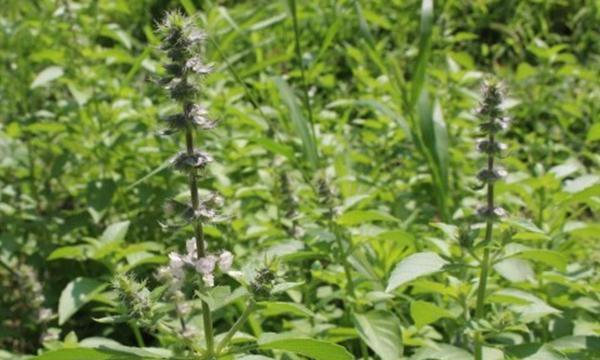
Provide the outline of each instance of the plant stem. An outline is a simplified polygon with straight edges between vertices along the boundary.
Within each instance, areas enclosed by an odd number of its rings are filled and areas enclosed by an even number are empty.
[[[344,250],[340,232],[337,227],[333,220],[333,208],[330,207],[328,211],[328,221],[329,229],[334,235],[337,247],[338,247],[337,256],[339,260],[342,264],[347,283],[346,286],[346,290],[354,300],[355,294],[354,285],[352,279],[350,265],[347,260],[346,254],[344,254]]]
[[[295,49],[295,53],[300,69],[302,81],[304,107],[305,107],[307,112],[310,125],[311,136],[314,140],[316,136],[314,120],[313,119],[313,112],[310,100],[306,71],[302,57],[302,52],[300,42],[300,37],[298,25],[297,11],[296,0],[288,0],[288,4],[289,4],[292,15],[293,28],[294,32]]]
[[[132,331],[136,340],[138,346],[141,347],[145,347],[145,345],[139,326],[132,322],[129,323],[129,324]]]
[[[211,357],[214,353],[214,339],[211,314],[209,305],[204,301],[202,299],[202,310],[204,330],[207,350],[207,354]],[[198,192],[196,169],[189,172],[189,186],[190,190],[192,207],[195,213],[199,208],[200,204]],[[205,256],[204,234],[202,224],[199,220],[196,220],[194,224],[194,231],[196,242],[198,259]],[[188,155],[192,156],[194,152],[193,137],[192,130],[188,129],[186,132],[186,147]]]
[[[219,343],[216,348],[215,354],[219,355],[223,348],[228,345],[228,344],[237,331],[243,326],[254,309],[256,305],[255,299],[250,298],[246,307],[243,313],[229,330],[224,337]]]
[[[333,208],[330,207],[328,212],[329,218],[329,228],[332,233],[333,231],[338,251],[337,256],[342,264],[347,283],[345,291],[352,297],[353,301],[357,300],[356,299],[354,284],[352,278],[350,265],[347,260],[347,255],[351,254],[344,254],[343,244],[340,232],[337,227],[333,220]],[[364,360],[368,360],[368,350],[363,340],[359,338],[358,341],[361,353],[361,355]],[[351,305],[353,312],[359,310],[357,304]]]
[[[492,238],[493,229],[494,199],[494,185],[493,181],[487,182],[487,208],[488,214],[486,222],[486,230],[484,242],[483,241],[484,251],[483,258],[480,264],[481,268],[477,294],[477,298],[475,316],[475,320],[479,320],[485,317],[484,313],[486,288],[490,265],[490,245]],[[475,360],[482,360],[482,355],[483,339],[480,333],[477,333],[475,341]],[[488,155],[488,171],[491,175],[494,167],[494,154],[490,152]],[[494,145],[494,134],[490,132],[489,139],[489,143]]]

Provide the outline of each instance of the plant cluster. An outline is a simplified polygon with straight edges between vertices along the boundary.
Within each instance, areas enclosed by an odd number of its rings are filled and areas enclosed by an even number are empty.
[[[585,0],[532,2],[374,1],[253,2],[43,0],[7,2],[0,19],[0,133],[0,360],[133,359],[275,360],[592,359],[600,358],[598,213],[600,204],[598,99],[598,12]]]

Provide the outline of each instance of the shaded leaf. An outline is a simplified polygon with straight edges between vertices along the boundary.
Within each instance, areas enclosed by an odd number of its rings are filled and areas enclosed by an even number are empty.
[[[60,325],[64,324],[68,319],[87,303],[92,300],[93,296],[102,291],[107,285],[107,284],[88,278],[78,277],[69,283],[63,290],[60,297],[58,306],[59,324]]]

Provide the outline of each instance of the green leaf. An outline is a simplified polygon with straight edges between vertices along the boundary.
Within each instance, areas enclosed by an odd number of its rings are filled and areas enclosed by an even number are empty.
[[[260,348],[266,350],[277,350],[293,352],[317,360],[355,360],[352,356],[344,347],[328,342],[306,337],[301,337],[290,334],[282,334],[266,333],[261,335],[257,342]]]
[[[120,359],[118,360],[135,359],[143,359],[136,356],[120,357],[116,357],[114,352],[103,350],[87,348],[69,348],[67,349],[61,349],[48,352],[34,358],[31,360],[83,360],[81,359],[90,360],[113,360]]]
[[[137,347],[125,346],[114,340],[101,337],[90,337],[80,341],[78,345],[81,347],[113,352],[117,355],[112,359],[136,359],[139,357],[144,359],[157,358],[169,358],[173,355],[172,351],[163,348],[145,347]]]
[[[516,81],[520,81],[535,75],[536,73],[536,69],[529,64],[525,62],[518,64],[516,75]]]
[[[419,121],[420,141],[421,145],[419,147],[427,162],[433,180],[434,194],[439,210],[443,214],[442,219],[447,219],[446,201],[448,185],[448,166],[449,160],[448,137],[446,125],[443,118],[441,107],[438,101],[432,104],[426,91],[424,88],[417,104],[417,112]]]
[[[58,306],[59,324],[60,325],[64,324],[68,319],[93,298],[93,296],[101,292],[105,288],[107,284],[92,279],[79,277],[69,283],[63,290],[60,297]]]
[[[89,182],[87,186],[87,197],[88,211],[92,217],[95,223],[99,222],[104,214],[108,209],[110,207],[113,196],[117,188],[116,183],[111,179],[104,179],[102,180]]]
[[[394,243],[397,248],[411,247],[414,248],[415,244],[415,239],[413,235],[403,230],[389,230],[391,231],[386,231],[379,233],[376,237],[378,241],[390,241]]]
[[[399,220],[393,216],[387,213],[381,211],[375,210],[355,210],[346,212],[339,217],[337,221],[340,225],[351,226],[368,222],[381,221],[398,222]]]
[[[85,250],[90,246],[84,245],[78,245],[76,246],[66,246],[55,249],[48,257],[47,260],[66,259],[81,260],[85,260]]]
[[[437,305],[428,302],[422,301],[412,301],[410,308],[410,314],[418,329],[419,328],[432,323],[444,317],[451,317],[451,314],[446,310],[437,306]]]
[[[413,71],[414,76],[411,85],[411,98],[412,108],[416,105],[417,101],[421,94],[425,81],[426,68],[428,64],[431,44],[431,36],[433,25],[433,13],[434,7],[433,0],[422,0],[421,5],[421,12],[419,36],[419,51],[414,72]]]
[[[448,262],[435,253],[431,252],[422,252],[413,254],[399,262],[391,273],[386,290],[386,292],[390,292],[404,284],[419,277],[434,273],[442,269]]]
[[[43,86],[61,77],[64,73],[63,68],[58,66],[50,66],[41,71],[36,77],[31,84],[30,88],[33,89],[38,87]]]
[[[100,242],[107,244],[108,243],[117,243],[123,241],[127,233],[130,223],[129,221],[124,221],[109,225],[105,230],[100,238]]]
[[[111,23],[103,26],[100,32],[101,35],[110,38],[115,41],[121,43],[127,50],[131,50],[132,44],[131,39],[128,33],[121,29],[119,25],[115,23]]]
[[[281,155],[289,159],[289,160],[293,160],[294,150],[290,147],[286,145],[279,143],[267,138],[257,138],[253,141],[260,145],[267,150],[275,154]]]
[[[401,326],[400,322],[394,314],[388,311],[379,310],[375,310],[364,314],[353,314],[354,323],[361,339],[383,360],[396,360],[401,358],[403,353]]]
[[[518,314],[518,318],[520,322],[525,323],[536,321],[539,319],[548,315],[561,313],[560,311],[550,306],[544,301],[528,292],[515,289],[501,289],[492,295],[494,300],[500,300],[506,303],[510,303],[514,304],[510,306],[511,310]]]
[[[316,140],[310,122],[305,117],[299,107],[295,96],[292,90],[284,79],[280,78],[276,78],[276,84],[278,88],[283,102],[286,106],[289,112],[289,116],[292,122],[295,133],[299,135],[302,143],[303,154],[307,163],[312,169],[316,169],[318,164],[318,152]]]
[[[600,336],[585,336],[580,335],[576,336],[568,336],[557,339],[549,343],[552,347],[558,350],[567,352],[584,350],[588,352],[593,353],[597,356],[600,356]]]
[[[303,305],[295,303],[287,302],[276,302],[272,301],[270,302],[259,302],[259,304],[262,308],[261,315],[268,317],[271,316],[288,315],[292,315],[304,317],[311,317],[315,315],[315,314]]]
[[[531,250],[525,250],[514,255],[514,257],[529,260],[540,262],[550,266],[555,267],[561,270],[561,271],[565,271],[568,264],[568,259],[562,254],[558,252],[549,250],[537,249],[533,249]]]
[[[509,355],[511,359],[534,360],[566,360],[568,359],[550,346],[545,344],[544,345],[537,343],[530,343],[526,344],[523,344],[505,347],[505,351],[506,355]]]
[[[571,194],[580,192],[600,182],[600,175],[584,175],[578,178],[565,182],[564,191]]]
[[[597,141],[600,140],[600,122],[597,122],[591,126],[587,134],[586,140],[589,142]]]
[[[428,348],[424,347],[417,351],[410,359],[411,360],[458,360],[458,359],[465,360],[473,359],[473,356],[468,352],[462,349],[446,344],[442,344],[436,343],[435,348]]]
[[[180,0],[180,2],[184,9],[187,15],[191,16],[195,14],[196,14],[196,8],[194,5],[193,1],[189,0]]]
[[[514,258],[509,258],[499,262],[493,266],[494,270],[503,277],[508,280],[514,282],[520,282],[533,280],[535,278],[535,274],[531,265],[528,261],[520,259]]]

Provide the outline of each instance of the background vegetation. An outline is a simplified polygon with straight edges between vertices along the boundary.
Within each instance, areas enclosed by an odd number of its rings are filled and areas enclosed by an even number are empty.
[[[15,359],[66,349],[110,349],[133,358],[182,355],[175,341],[159,337],[132,321],[115,322],[106,317],[124,313],[111,281],[120,274],[132,274],[152,289],[160,285],[153,275],[171,251],[181,249],[193,230],[164,231],[164,203],[187,192],[186,181],[165,167],[178,148],[177,140],[160,136],[161,117],[173,107],[156,81],[160,68],[156,25],[166,10],[180,8],[208,32],[207,55],[216,71],[205,79],[203,101],[220,126],[200,139],[201,146],[216,157],[199,186],[224,196],[223,221],[205,227],[209,249],[228,249],[236,255],[234,268],[246,271],[264,265],[265,259],[277,258],[277,276],[290,287],[264,300],[240,333],[240,344],[270,332],[298,334],[346,348],[340,355],[366,359],[468,359],[474,334],[486,335],[485,359],[600,359],[600,286],[599,281],[600,137],[600,3],[590,0],[503,1],[365,1],[349,0],[327,1],[10,0],[2,5],[0,28],[0,287],[0,358]],[[503,105],[513,119],[502,140],[509,145],[502,161],[509,177],[496,185],[496,199],[509,212],[494,234],[494,264],[488,287],[486,319],[473,321],[482,231],[472,215],[485,198],[475,177],[485,160],[474,148],[478,132],[477,108],[482,80],[488,73],[503,81],[509,93]],[[243,311],[244,302],[233,277],[223,276],[211,296],[217,334],[227,329]],[[331,356],[266,346],[250,349],[244,359],[335,359]]]

